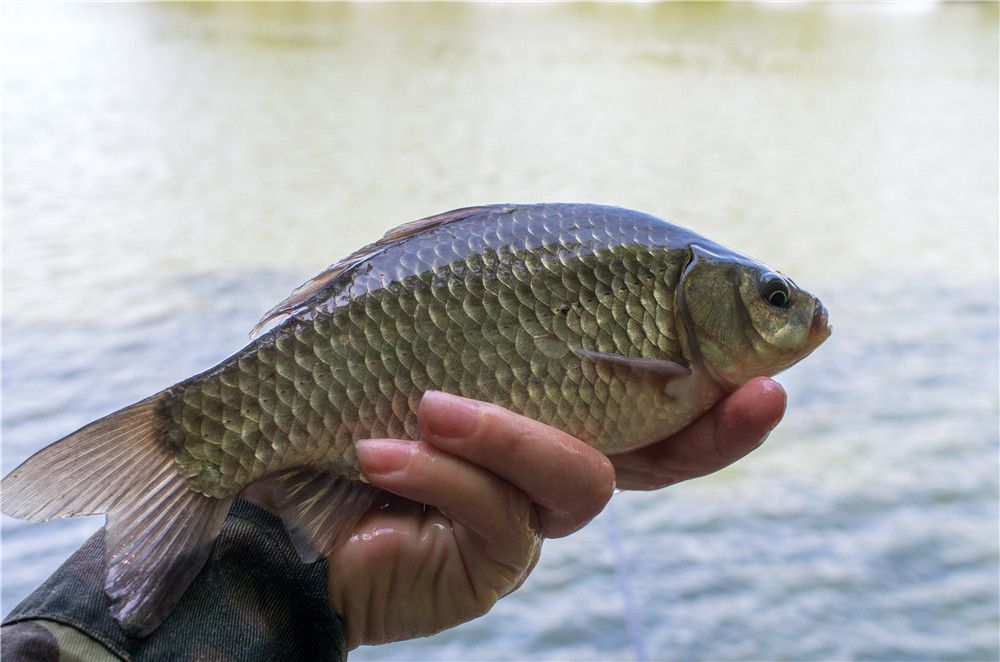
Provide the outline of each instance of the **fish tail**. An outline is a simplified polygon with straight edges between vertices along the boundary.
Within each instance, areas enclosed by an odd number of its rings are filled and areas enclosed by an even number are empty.
[[[142,637],[153,631],[168,614],[205,563],[232,502],[232,498],[213,498],[194,491],[176,468],[173,451],[167,441],[165,407],[171,396],[168,390],[95,421],[38,452],[6,476],[0,484],[3,513],[33,522],[80,515],[106,513],[105,554],[106,565],[105,590],[111,602],[111,613],[126,632]]]

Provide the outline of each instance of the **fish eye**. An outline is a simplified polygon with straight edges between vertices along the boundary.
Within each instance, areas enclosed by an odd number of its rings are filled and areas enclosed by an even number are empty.
[[[762,279],[760,287],[762,297],[772,306],[778,308],[787,308],[790,301],[790,294],[788,285],[784,278],[776,274],[768,274]]]

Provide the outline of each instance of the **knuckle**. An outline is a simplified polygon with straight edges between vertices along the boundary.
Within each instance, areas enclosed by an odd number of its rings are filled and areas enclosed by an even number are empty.
[[[540,534],[541,526],[539,515],[536,506],[529,496],[518,488],[511,486],[507,491],[506,506],[507,510],[506,514],[509,530],[517,532],[517,536],[522,542]]]
[[[517,419],[511,419],[515,415],[501,408],[494,406],[486,407],[481,417],[476,436],[478,441],[498,454],[509,457],[513,457],[525,450],[525,436],[521,426],[516,424]]]
[[[564,537],[584,527],[604,509],[613,493],[614,488],[613,471],[610,476],[604,477],[606,469],[602,468],[599,480],[585,490],[575,491],[567,501],[565,510],[547,509],[543,520],[545,536],[549,538]]]
[[[482,408],[479,418],[478,423],[473,435],[478,441],[490,442],[496,439],[502,431],[503,426],[497,411],[494,406],[490,405]]]
[[[617,474],[614,466],[610,459],[602,455],[599,464],[599,480],[604,488],[604,501],[606,502],[613,494],[616,487],[616,480]]]
[[[615,473],[609,461],[605,459],[596,465],[593,475],[585,489],[576,493],[578,497],[573,511],[574,517],[584,523],[592,519],[603,510],[613,493],[615,486]]]
[[[616,482],[616,475],[613,465],[605,456],[601,455],[594,469],[594,474],[589,489],[584,493],[588,496],[579,504],[578,515],[587,522],[602,511],[614,493]]]

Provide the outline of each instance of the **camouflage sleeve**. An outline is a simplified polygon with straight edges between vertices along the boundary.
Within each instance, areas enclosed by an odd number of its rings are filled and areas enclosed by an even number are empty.
[[[0,657],[7,662],[63,662],[72,661],[101,662],[118,662],[122,659],[100,643],[73,627],[44,619],[22,621],[0,628]]]
[[[124,633],[110,617],[103,589],[103,528],[84,544],[58,571],[7,616],[0,631],[3,660],[162,660],[185,659],[238,660],[346,660],[346,632],[342,621],[330,607],[327,595],[327,565],[324,559],[312,564],[301,563],[279,519],[246,501],[237,500],[215,545],[211,558],[167,620],[147,638],[135,638]]]

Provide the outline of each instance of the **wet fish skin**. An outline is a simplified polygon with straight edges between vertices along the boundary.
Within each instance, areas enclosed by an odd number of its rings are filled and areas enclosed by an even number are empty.
[[[603,450],[629,447],[653,434],[665,436],[711,404],[704,401],[681,412],[659,383],[577,358],[573,348],[690,363],[677,338],[674,293],[682,268],[689,257],[690,233],[646,215],[621,209],[582,204],[489,208],[432,229],[385,250],[315,297],[311,305],[209,372],[179,385],[169,409],[168,435],[183,474],[203,493],[218,497],[232,495],[270,472],[305,463],[349,477],[358,476],[354,440],[372,437],[417,438],[416,407],[425,390],[436,389],[490,401],[569,432]]]
[[[359,480],[355,440],[372,437],[417,438],[416,408],[425,390],[437,389],[491,402],[559,428],[610,454],[645,445],[683,428],[728,392],[755,375],[773,375],[813,351],[830,334],[825,310],[816,298],[773,270],[690,231],[639,212],[594,204],[493,205],[459,210],[399,227],[308,281],[264,317],[288,316],[282,323],[212,369],[92,423],[35,454],[3,479],[3,511],[32,522],[81,514],[107,513],[105,590],[113,617],[132,635],[146,636],[167,616],[203,564],[234,498],[251,483],[270,491],[295,546],[305,562],[333,552],[381,493]]]

